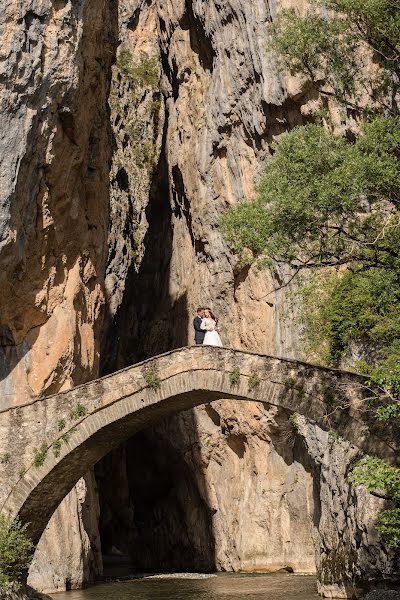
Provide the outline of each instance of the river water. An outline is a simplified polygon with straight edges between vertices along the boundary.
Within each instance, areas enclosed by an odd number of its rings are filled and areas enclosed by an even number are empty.
[[[73,591],[53,595],[54,600],[318,600],[316,578],[312,576],[276,573],[257,575],[221,574],[208,578],[191,579],[187,577],[171,578],[152,578],[146,577],[124,582],[115,582],[98,585],[85,590]]]

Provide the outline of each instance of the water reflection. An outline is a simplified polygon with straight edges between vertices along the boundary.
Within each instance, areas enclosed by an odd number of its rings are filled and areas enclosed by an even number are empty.
[[[316,579],[312,576],[307,576],[283,574],[249,575],[220,574],[208,579],[153,579],[149,578],[139,579],[127,582],[118,582],[103,584],[84,590],[56,594],[52,595],[55,600],[182,600],[317,600]]]

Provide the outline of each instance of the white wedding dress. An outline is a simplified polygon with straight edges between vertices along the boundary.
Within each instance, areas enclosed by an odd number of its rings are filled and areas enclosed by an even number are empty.
[[[201,329],[206,331],[205,337],[202,345],[206,345],[222,347],[223,345],[220,337],[218,331],[216,331],[216,323],[214,320],[207,318],[203,318],[201,325]]]

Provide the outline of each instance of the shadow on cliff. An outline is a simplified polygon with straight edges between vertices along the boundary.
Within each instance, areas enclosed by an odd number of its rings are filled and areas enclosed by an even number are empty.
[[[146,211],[148,229],[143,242],[145,252],[138,271],[133,261],[128,273],[123,300],[115,316],[108,321],[108,330],[103,337],[101,356],[101,375],[107,374],[155,355],[187,345],[188,335],[188,315],[187,298],[185,293],[175,299],[171,298],[169,291],[170,279],[170,268],[173,246],[172,211],[169,194],[168,167],[165,150],[167,121],[164,128],[162,149],[158,163],[153,174]]]
[[[177,415],[139,433],[99,462],[95,469],[101,510],[100,531],[106,576],[120,576],[135,572],[198,571],[215,571],[215,543],[210,510],[200,469],[194,469],[184,457],[189,447],[191,458],[200,465],[200,451],[195,414],[188,410],[183,417]],[[190,319],[186,292],[174,298],[170,295],[171,273],[171,261],[174,241],[173,222],[177,217],[171,206],[169,174],[166,152],[167,126],[169,122],[165,121],[162,149],[158,164],[153,174],[146,213],[148,228],[144,241],[145,253],[138,271],[132,264],[127,280],[123,301],[114,319],[110,320],[103,341],[101,371],[103,375],[167,351],[187,345]]]
[[[313,525],[318,531],[321,517],[321,491],[320,487],[321,473],[321,468],[313,459],[310,454],[303,438],[298,433],[296,429],[289,421],[290,413],[281,409],[275,418],[277,426],[275,430],[271,427],[270,433],[274,448],[277,453],[284,461],[289,466],[295,462],[301,464],[305,471],[310,474],[312,478],[313,492],[312,497],[313,501],[312,520]]]

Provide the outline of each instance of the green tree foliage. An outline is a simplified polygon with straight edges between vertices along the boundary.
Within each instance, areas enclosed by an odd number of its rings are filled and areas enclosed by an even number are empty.
[[[348,102],[367,92],[373,102],[370,108],[379,109],[383,107],[397,112],[397,102],[396,95],[399,89],[400,75],[400,12],[397,0],[314,0],[305,14],[301,15],[294,9],[284,10],[273,25],[272,46],[279,54],[284,64],[292,74],[302,74],[317,82],[326,90],[332,90],[338,99]],[[372,69],[367,66],[372,60],[380,69]]]
[[[389,466],[383,461],[376,458],[367,457],[360,461],[353,470],[350,476],[350,480],[357,484],[362,484],[373,494],[379,497],[394,500],[396,504],[400,504],[400,468]],[[383,535],[388,546],[392,548],[400,547],[400,508],[395,508],[383,511],[378,516],[376,523],[378,529]]]
[[[23,576],[30,563],[33,556],[34,546],[26,532],[26,527],[17,522],[12,523],[6,519],[4,515],[0,513],[0,591],[5,591],[10,588],[11,584],[18,584]]]
[[[398,157],[400,150],[400,117],[381,116],[363,126],[362,134],[354,144],[314,124],[297,128],[284,136],[280,144],[275,146],[275,153],[267,165],[254,202],[242,202],[228,212],[222,222],[228,239],[239,253],[248,247],[256,258],[265,258],[272,262],[289,264],[295,269],[326,266],[338,266],[346,264],[400,269],[400,214],[398,210],[400,202],[400,168]]]
[[[392,396],[400,397],[400,282],[397,272],[386,269],[372,267],[358,272],[345,271],[341,275],[323,274],[314,276],[310,283],[303,285],[301,318],[305,327],[310,350],[319,356],[321,362],[339,367],[351,344],[355,342],[364,349],[369,362],[364,361],[357,364],[358,370],[369,377],[375,384],[390,391]],[[396,417],[399,412],[398,405],[377,408],[377,415],[381,421]]]

